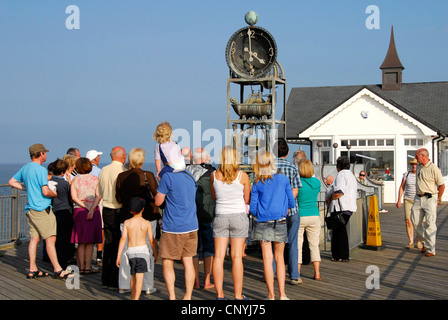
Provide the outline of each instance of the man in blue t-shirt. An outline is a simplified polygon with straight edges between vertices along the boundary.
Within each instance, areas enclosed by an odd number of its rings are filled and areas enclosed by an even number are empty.
[[[181,172],[168,172],[163,175],[158,188],[158,192],[155,198],[155,203],[158,207],[165,201],[166,205],[162,220],[162,233],[159,245],[159,255],[162,259],[163,273],[170,300],[175,300],[174,281],[175,283],[174,260],[182,260],[185,270],[185,281],[186,289],[183,300],[191,300],[195,277],[195,271],[193,262],[193,258],[196,254],[197,250],[197,237],[198,223],[196,213],[196,201],[195,203],[197,185],[193,177],[189,171],[186,170]]]
[[[59,264],[55,248],[56,236],[56,219],[52,211],[51,204],[51,199],[57,196],[56,190],[52,191],[48,185],[48,171],[41,164],[46,161],[48,150],[41,144],[33,144],[29,149],[31,162],[23,166],[9,181],[10,186],[18,189],[27,191],[27,201],[25,209],[30,230],[29,254],[30,268],[26,278],[34,278],[48,276],[48,274],[38,269],[36,262],[37,248],[41,238],[45,239],[47,252],[54,269],[54,278],[66,278],[66,273]]]

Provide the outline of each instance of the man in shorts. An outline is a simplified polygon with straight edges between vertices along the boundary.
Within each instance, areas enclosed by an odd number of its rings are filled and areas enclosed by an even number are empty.
[[[36,262],[37,248],[41,238],[45,239],[47,252],[54,269],[54,278],[66,278],[67,274],[59,264],[55,247],[56,237],[56,219],[51,206],[51,198],[57,197],[57,193],[52,191],[48,186],[48,170],[41,165],[46,161],[48,150],[41,144],[35,144],[29,147],[29,151],[31,162],[23,166],[9,181],[10,186],[18,189],[27,191],[27,202],[25,208],[30,234],[29,249],[28,247],[30,268],[26,278],[35,278],[48,276],[48,274],[38,269]]]
[[[195,271],[193,262],[193,258],[197,252],[197,238],[198,222],[196,212],[196,204],[195,200],[196,196],[197,183],[189,171],[185,170],[180,172],[168,172],[163,175],[158,188],[158,192],[155,198],[155,204],[159,207],[165,201],[166,205],[162,220],[162,232],[159,244],[159,255],[162,259],[163,274],[170,300],[175,300],[175,281],[174,260],[182,260],[185,270],[185,283],[186,289],[183,300],[191,300],[195,279]]]
[[[132,300],[139,300],[143,285],[143,281],[144,273],[151,271],[150,268],[150,253],[148,248],[146,239],[148,238],[151,245],[155,260],[154,263],[157,263],[157,246],[153,236],[151,222],[143,218],[142,215],[146,204],[145,200],[138,197],[134,197],[129,200],[128,207],[130,212],[134,216],[124,222],[123,233],[119,245],[116,264],[119,269],[120,265],[122,252],[128,240],[128,247],[126,253],[129,259],[131,278],[131,296]]]

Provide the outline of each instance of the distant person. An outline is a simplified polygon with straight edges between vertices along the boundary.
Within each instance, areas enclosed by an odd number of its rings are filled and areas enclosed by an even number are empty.
[[[81,156],[79,149],[75,147],[72,147],[67,150],[66,154],[69,154],[75,156],[77,160],[78,159],[82,157]]]
[[[288,230],[288,242],[287,246],[288,254],[288,271],[290,278],[290,284],[295,285],[300,284],[302,281],[298,268],[298,233],[300,224],[299,205],[297,199],[297,195],[301,186],[302,186],[297,166],[291,163],[286,159],[289,153],[289,148],[285,139],[279,138],[277,142],[277,157],[275,160],[275,165],[279,173],[285,175],[289,180],[293,195],[296,200],[294,208],[290,209],[287,217],[288,223],[287,222]],[[296,162],[298,163],[300,159],[304,156],[304,153],[296,153]]]
[[[120,226],[122,205],[116,199],[116,183],[118,175],[124,171],[124,164],[127,158],[126,152],[123,147],[117,146],[112,149],[110,155],[112,162],[108,165],[102,168],[99,177],[98,187],[99,195],[103,202],[103,209],[102,214],[103,218],[104,232],[103,262],[102,269],[102,287],[114,290],[118,290],[118,269],[116,265],[116,261],[119,242],[121,237]]]
[[[320,181],[314,177],[314,169],[310,159],[305,159],[299,162],[299,173],[301,178],[302,186],[299,190],[298,196],[297,198],[300,205],[300,223],[298,239],[299,257],[299,272],[301,271],[302,259],[302,245],[304,241],[304,235],[305,231],[308,239],[308,243],[310,251],[311,260],[314,270],[314,280],[321,280],[320,269],[320,264],[321,260],[319,247],[320,241],[320,236],[321,224],[320,213],[317,201],[321,186]]]
[[[208,163],[209,157],[208,152],[203,148],[199,147],[194,150],[193,157],[193,164],[187,166],[187,170],[191,172],[195,179],[198,185],[196,196],[197,216],[199,225],[198,234],[198,244],[197,255],[193,259],[196,273],[195,288],[200,289],[199,272],[199,260],[203,260],[204,274],[204,289],[212,289],[214,286],[211,281],[212,267],[215,248],[214,247],[213,228],[212,224],[215,214],[215,202],[211,193],[211,182],[210,184],[211,174],[216,170],[212,165]]]
[[[418,161],[414,158],[413,160],[408,162],[411,166],[411,170],[404,173],[401,184],[399,189],[398,198],[396,205],[397,209],[401,207],[401,202],[402,196],[404,201],[405,223],[407,233],[409,242],[406,246],[407,249],[411,249],[414,248],[414,227],[411,220],[411,210],[414,203],[414,199],[416,194],[416,187],[417,169]],[[422,245],[418,239],[417,247],[421,249]]]
[[[99,177],[99,174],[101,170],[98,166],[100,161],[100,157],[103,153],[96,150],[89,150],[86,154],[86,158],[87,158],[91,161],[92,165],[92,171],[89,173],[97,177]]]
[[[90,173],[92,175],[99,177],[99,174],[101,170],[98,166],[100,161],[100,157],[103,153],[96,150],[89,150],[86,154],[86,158],[90,160],[92,164],[92,169]],[[96,260],[98,264],[102,264],[102,259],[103,243],[98,243],[97,246],[97,258]],[[102,204],[100,201],[99,208],[100,208],[101,220],[102,222]],[[104,238],[103,222],[102,225],[102,231],[103,237],[101,238]]]
[[[64,174],[64,178],[70,185],[72,181],[72,180],[77,174],[76,169],[75,171],[76,164],[76,160],[77,160],[76,156],[70,154],[66,154],[62,159],[62,160],[66,161],[68,165],[66,173]]]
[[[367,185],[366,172],[364,171],[360,171],[359,174],[359,180],[358,178],[359,183],[364,184],[362,185]]]
[[[39,270],[36,263],[37,247],[41,238],[45,240],[46,244],[46,250],[54,270],[53,278],[66,279],[68,274],[59,264],[55,246],[57,231],[57,222],[51,206],[51,199],[57,197],[57,192],[52,192],[48,186],[48,170],[41,165],[46,161],[49,150],[45,148],[43,144],[35,144],[29,147],[29,151],[31,162],[25,165],[10,179],[8,184],[14,188],[27,191],[27,202],[25,206],[25,210],[28,224],[30,229],[30,239],[28,248],[30,268],[26,278],[35,278],[48,276],[48,273]]]
[[[122,204],[120,225],[120,229],[124,222],[128,219],[132,218],[133,214],[129,209],[130,200],[136,197],[141,198],[145,200],[145,209],[143,212],[142,217],[151,223],[152,234],[155,235],[158,222],[161,217],[159,208],[155,204],[155,196],[157,192],[158,185],[153,172],[141,170],[145,161],[145,150],[141,148],[133,148],[129,153],[129,163],[130,169],[119,174],[117,178],[116,187],[116,200]],[[131,287],[130,274],[130,266],[129,261],[125,254],[127,247],[126,243],[122,254],[119,272],[119,286],[120,294],[129,291]],[[150,271],[146,272],[143,278],[143,290],[146,294],[150,294],[156,292],[154,285],[154,259],[151,251],[150,253],[149,266]],[[149,239],[147,240],[148,250],[151,250]]]
[[[218,300],[224,300],[223,282],[224,272],[224,261],[228,244],[230,238],[230,254],[232,261],[232,271],[235,300],[248,300],[242,293],[244,272],[243,261],[244,245],[249,232],[249,220],[246,209],[246,204],[248,204],[250,199],[250,181],[247,174],[239,169],[239,155],[236,150],[231,146],[225,146],[222,151],[221,155],[220,164],[217,171],[213,172],[210,179],[212,197],[216,202],[215,213],[215,217],[213,221],[213,233],[215,248],[215,252],[213,264],[213,277]]]
[[[155,163],[157,172],[157,177],[159,181],[165,172],[177,172],[185,170],[185,161],[181,151],[180,147],[177,143],[172,141],[172,128],[169,122],[164,121],[158,125],[154,133],[153,137],[157,143],[154,150]],[[162,169],[162,162],[164,166]]]
[[[181,149],[182,156],[184,157],[185,163],[186,165],[191,164],[192,164],[192,153],[190,148],[189,147],[185,147]]]
[[[71,188],[69,183],[64,178],[65,173],[67,170],[68,165],[66,161],[58,159],[53,162],[52,170],[53,174],[51,180],[56,183],[57,197],[52,199],[52,207],[57,223],[56,250],[59,262],[62,268],[66,269],[68,265],[68,261],[74,256],[75,248],[71,241],[71,237],[73,225],[73,203],[71,195]]]
[[[273,263],[275,259],[277,280],[280,300],[289,300],[285,291],[285,266],[284,251],[285,245],[288,241],[287,220],[288,209],[295,207],[296,202],[294,198],[289,180],[285,175],[278,173],[274,160],[268,151],[260,150],[256,156],[256,161],[253,167],[256,177],[256,179],[253,184],[250,199],[250,212],[255,218],[255,224],[253,234],[253,240],[260,241],[263,258],[264,277],[268,291],[268,300],[275,300]]]
[[[355,176],[350,170],[350,163],[348,157],[342,156],[337,159],[336,168],[338,173],[331,188],[327,189],[326,199],[329,204],[330,212],[341,211],[345,222],[344,225],[339,226],[332,229],[331,252],[332,250],[332,261],[350,261],[350,254],[347,229],[346,226],[352,214],[357,211],[357,206],[356,202],[357,198],[357,181]]]
[[[119,268],[121,264],[121,256],[127,243],[126,255],[129,259],[131,278],[131,296],[132,300],[139,300],[142,291],[144,274],[150,271],[153,271],[149,259],[150,261],[151,254],[154,258],[154,262],[157,262],[157,245],[153,235],[151,223],[142,217],[142,213],[145,209],[146,203],[144,199],[137,197],[132,197],[128,203],[128,210],[134,216],[124,222],[123,232],[120,240],[116,264]],[[152,249],[152,255],[148,248],[147,242],[148,240]]]
[[[182,300],[191,300],[194,286],[195,274],[193,259],[197,252],[197,237],[198,223],[196,213],[196,205],[195,201],[197,185],[194,179],[189,172],[186,170],[179,172],[167,172],[163,175],[158,188],[158,192],[155,198],[155,204],[159,206],[166,201],[166,206],[164,210],[162,222],[162,233],[159,242],[159,255],[162,259],[163,274],[170,300],[176,300],[175,289],[175,279],[174,260],[182,260],[185,271],[185,292]]]
[[[66,153],[67,154],[74,156],[76,159],[75,161],[79,159],[81,156],[79,149],[75,147],[72,147],[68,149]],[[77,173],[76,168],[70,173],[72,174],[72,178],[77,175]]]
[[[334,177],[332,175],[328,175],[325,179],[324,177],[324,181],[326,185],[326,186],[330,186],[334,181]]]
[[[76,165],[79,174],[73,180],[71,188],[71,196],[74,202],[73,225],[73,230],[71,238],[71,242],[77,244],[77,262],[81,274],[88,274],[99,271],[91,266],[93,253],[94,244],[102,242],[102,229],[101,216],[98,205],[101,199],[98,194],[98,178],[90,174],[92,165],[89,159],[81,157],[77,160]]]
[[[298,167],[300,161],[307,158],[306,156],[306,152],[302,150],[298,150],[293,153],[293,161],[294,165]]]
[[[412,208],[411,218],[418,236],[421,240],[423,246],[421,251],[425,256],[430,257],[435,256],[436,252],[435,248],[437,229],[436,223],[437,213],[437,207],[440,202],[445,189],[445,185],[441,171],[435,164],[430,161],[428,150],[423,147],[416,152],[416,159],[422,166],[417,176],[417,184],[416,195],[414,199],[414,204]]]

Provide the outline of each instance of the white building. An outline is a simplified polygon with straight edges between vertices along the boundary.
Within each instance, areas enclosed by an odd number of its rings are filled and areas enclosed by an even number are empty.
[[[446,137],[448,130],[448,82],[402,83],[402,66],[396,51],[393,30],[392,30],[389,48],[381,68],[383,75],[381,85],[338,86],[326,87],[293,88],[288,96],[286,119],[286,140],[291,143],[310,144],[312,163],[319,164],[329,163],[334,164],[340,155],[349,155],[352,163],[364,163],[370,180],[383,183],[384,203],[396,203],[402,176],[408,169],[408,163],[415,155],[415,151],[422,147],[428,149],[432,161],[441,169],[446,181],[448,182],[448,141]],[[448,201],[448,192],[443,195],[443,201]]]

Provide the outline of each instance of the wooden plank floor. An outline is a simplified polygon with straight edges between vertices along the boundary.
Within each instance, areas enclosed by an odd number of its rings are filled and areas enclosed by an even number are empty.
[[[303,284],[293,286],[286,284],[286,292],[290,299],[296,300],[448,300],[448,204],[440,205],[438,217],[437,252],[436,257],[426,257],[416,249],[405,250],[406,238],[403,216],[403,209],[398,209],[391,205],[384,206],[390,213],[380,214],[380,224],[384,249],[379,251],[356,248],[351,252],[351,262],[330,262],[329,243],[326,250],[322,250],[321,272],[323,281],[314,281],[312,265],[302,265]],[[0,300],[130,300],[130,294],[123,294],[101,288],[100,273],[80,276],[80,289],[67,289],[64,281],[45,278],[28,280],[25,276],[28,265],[27,243],[10,249],[2,250],[3,255],[0,259]],[[252,300],[264,299],[267,294],[266,286],[262,280],[263,270],[260,252],[256,250],[250,250],[244,261],[244,286],[243,293]],[[163,280],[161,261],[156,264],[155,279],[155,287],[159,290],[151,295],[142,295],[140,300],[165,300],[169,297]],[[378,289],[366,289],[366,280],[371,274],[366,272],[366,268],[372,265],[378,267],[380,279]],[[231,275],[231,261],[225,261],[225,292],[228,299],[233,299],[233,285]],[[177,280],[176,285],[177,298],[181,298],[184,289],[183,268],[180,263],[175,263]],[[194,290],[193,300],[215,300],[214,290]],[[52,271],[50,263],[42,262],[39,247],[38,254],[38,266],[47,271]]]

